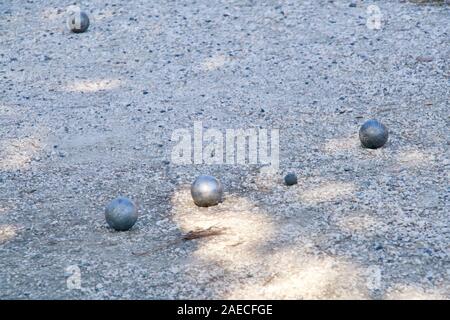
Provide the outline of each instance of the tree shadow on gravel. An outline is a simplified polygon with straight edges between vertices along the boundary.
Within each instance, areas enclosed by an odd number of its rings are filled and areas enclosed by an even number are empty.
[[[389,243],[394,246],[403,242],[395,240],[398,228],[402,228],[403,218],[386,220],[386,215],[381,212],[390,213],[394,219],[401,209],[398,203],[383,201],[374,207],[365,202],[375,193],[384,192],[390,186],[366,184],[364,176],[349,181],[345,176],[332,181],[330,176],[302,178],[298,185],[291,187],[283,186],[277,177],[262,178],[257,175],[252,178],[246,177],[253,184],[253,189],[246,184],[247,196],[230,193],[222,204],[209,208],[197,208],[193,203],[187,186],[174,190],[171,202],[172,206],[171,214],[173,222],[184,232],[212,228],[223,228],[223,234],[193,241],[195,245],[188,250],[186,265],[180,267],[181,282],[187,287],[198,287],[210,298],[261,299],[411,299],[418,298],[429,299],[446,297],[446,287],[438,282],[426,282],[420,275],[426,272],[411,257],[403,261],[410,266],[403,268],[401,261],[396,258],[398,252],[410,255],[412,248],[391,252]],[[397,164],[410,170],[413,166],[423,166],[428,162],[426,158],[406,156],[407,162],[403,161],[405,153],[399,152],[389,157],[387,165]],[[406,268],[416,268],[417,276],[404,275]],[[185,297],[205,297],[204,295],[190,296],[187,290],[183,290]],[[395,174],[399,169],[394,165],[391,169]]]

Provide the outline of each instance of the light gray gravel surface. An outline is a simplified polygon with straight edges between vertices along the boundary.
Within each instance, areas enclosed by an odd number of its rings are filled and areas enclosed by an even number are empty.
[[[443,1],[424,4],[391,0],[372,1],[258,1],[178,0],[82,1],[82,7],[92,18],[88,33],[70,34],[65,23],[69,1],[0,0],[0,298],[63,299],[289,298],[310,299],[349,298],[371,299],[428,298],[450,299],[449,159],[450,33],[450,6]],[[194,121],[202,121],[205,128],[227,129],[252,128],[280,129],[280,167],[278,171],[263,171],[259,165],[175,165],[171,160],[173,130],[180,128],[192,129]],[[121,194],[137,202],[140,218],[130,232],[115,232],[108,228],[103,215],[106,204]],[[215,207],[197,208],[190,197],[189,185],[200,173],[220,177],[225,189],[225,202]],[[384,148],[372,151],[361,148],[358,138],[359,125],[369,118],[377,118],[390,129],[390,140]],[[367,7],[376,4],[382,15],[380,30],[367,27]],[[182,236],[193,230],[221,229],[223,233],[183,242]],[[298,185],[284,186],[283,176],[290,171],[298,175]]]

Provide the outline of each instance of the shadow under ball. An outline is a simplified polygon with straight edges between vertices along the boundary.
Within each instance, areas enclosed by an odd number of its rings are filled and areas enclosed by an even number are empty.
[[[132,201],[127,198],[120,197],[111,201],[106,208],[105,215],[106,221],[110,227],[118,231],[125,231],[131,229],[136,222],[138,217],[136,206]]]
[[[220,181],[214,177],[206,175],[201,175],[192,183],[191,188],[191,194],[195,204],[201,207],[207,207],[216,205],[222,201],[223,197],[223,187]]]
[[[85,32],[88,28],[90,24],[89,18],[87,14],[84,12],[81,11],[77,12],[72,12],[69,16],[67,22],[68,27],[72,32],[76,33],[80,33]]]
[[[361,127],[359,131],[359,137],[361,142],[363,146],[367,148],[374,149],[382,147],[386,143],[388,139],[388,130],[385,125],[376,120],[372,119],[365,122]]]

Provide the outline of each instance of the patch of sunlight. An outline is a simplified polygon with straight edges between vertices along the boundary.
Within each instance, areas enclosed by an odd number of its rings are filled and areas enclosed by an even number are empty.
[[[43,19],[43,21],[49,21],[60,20],[62,16],[63,17],[65,18],[70,14],[68,13],[77,12],[81,9],[78,5],[70,5],[66,7],[50,7],[46,8],[43,10],[41,15]],[[92,15],[90,15],[91,20],[92,19]]]
[[[216,55],[216,56],[205,59],[201,64],[201,69],[205,71],[212,71],[217,69],[225,65],[230,59],[227,57],[223,55]]]
[[[347,152],[351,150],[355,150],[361,145],[358,135],[352,135],[354,136],[349,136],[342,138],[336,138],[330,139],[326,141],[323,147],[323,149],[326,153],[333,154],[345,152]]]
[[[33,137],[26,137],[28,138],[12,139],[5,139],[0,142],[0,170],[14,170],[26,168],[28,167],[32,158],[38,151],[42,149],[42,145],[41,141],[37,138]]]
[[[189,188],[186,187],[175,192],[172,200],[173,206],[173,221],[185,232],[201,229],[216,228],[220,228],[224,230],[223,234],[199,241],[195,256],[201,259],[220,261],[225,263],[229,262],[234,266],[252,264],[257,259],[258,253],[257,249],[259,245],[264,243],[274,232],[271,220],[265,215],[260,212],[260,209],[247,199],[235,196],[228,196],[225,201],[217,206],[206,208],[200,208],[196,207],[192,200]]]
[[[65,86],[65,90],[72,92],[83,92],[87,93],[92,92],[96,92],[106,90],[111,90],[117,88],[121,85],[122,81],[118,79],[104,79],[100,80],[74,80],[74,82]]]
[[[365,232],[374,229],[382,223],[380,221],[371,215],[362,213],[361,212],[357,212],[349,216],[345,216],[339,215],[334,217],[335,223],[341,229],[346,232],[352,233],[359,232]]]
[[[427,154],[422,151],[415,149],[408,149],[410,150],[405,150],[400,153],[396,156],[396,159],[399,164],[404,167],[413,167],[426,165],[430,163],[430,162],[434,160],[434,156],[431,154]]]
[[[97,21],[101,21],[102,20],[111,18],[115,17],[118,18],[118,12],[117,14],[116,10],[111,9],[108,9],[106,10],[101,10],[95,11],[91,14],[93,18]],[[120,17],[120,12],[119,15]]]
[[[0,244],[2,244],[10,240],[17,235],[17,228],[13,226],[8,224],[3,224],[5,225],[0,225]]]
[[[443,292],[440,292],[440,290],[434,289],[425,289],[412,285],[398,285],[393,288],[389,289],[387,295],[386,293],[385,299],[394,300],[446,300],[450,297],[446,297]]]
[[[301,257],[295,252],[283,250],[274,255],[261,259],[261,263],[265,263],[272,274],[266,278],[237,285],[225,299],[368,299],[369,295],[363,274],[363,270],[348,262],[331,257]]]
[[[330,201],[340,198],[351,197],[356,188],[353,183],[337,182],[328,182],[314,188],[309,188],[305,190],[301,190],[299,195],[301,200],[306,203],[316,203]]]
[[[362,269],[343,259],[335,257],[319,257],[310,255],[304,245],[291,246],[287,248],[282,247],[272,250],[266,246],[278,236],[277,224],[269,215],[247,198],[234,195],[227,195],[224,202],[216,206],[208,208],[199,208],[195,206],[190,194],[189,186],[185,186],[174,192],[172,199],[172,219],[184,233],[194,230],[204,230],[212,227],[223,228],[223,234],[216,235],[197,240],[196,248],[192,254],[192,263],[200,261],[209,265],[219,265],[224,271],[235,272],[244,272],[250,276],[231,283],[222,283],[229,288],[223,298],[228,299],[329,299],[333,298],[346,299],[365,299],[369,297],[365,276]]]
[[[59,19],[60,19],[61,15],[65,13],[64,11],[63,11],[59,8],[51,7],[47,7],[49,8],[45,8],[42,13],[42,20],[45,21],[53,21]]]

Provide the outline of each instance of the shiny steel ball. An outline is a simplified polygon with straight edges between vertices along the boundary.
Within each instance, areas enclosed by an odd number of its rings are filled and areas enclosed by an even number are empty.
[[[293,173],[288,173],[284,178],[285,184],[288,186],[294,185],[298,183],[297,176]]]
[[[118,231],[124,231],[128,230],[133,227],[137,220],[138,216],[136,206],[132,201],[127,198],[119,197],[110,202],[106,208],[105,215],[106,221],[110,227]]]
[[[77,11],[75,12],[71,12],[67,20],[68,29],[75,33],[80,33],[85,32],[88,28],[90,23],[88,15],[85,12],[81,11]]]
[[[374,149],[382,147],[386,143],[388,139],[388,130],[385,125],[376,120],[372,119],[365,122],[361,127],[359,133],[359,137],[361,142],[363,146],[367,148]]]
[[[201,175],[192,183],[191,188],[191,194],[195,204],[201,207],[207,207],[216,205],[222,201],[223,195],[223,187],[220,181],[214,177],[206,175]]]

